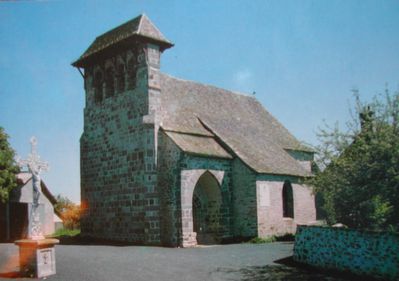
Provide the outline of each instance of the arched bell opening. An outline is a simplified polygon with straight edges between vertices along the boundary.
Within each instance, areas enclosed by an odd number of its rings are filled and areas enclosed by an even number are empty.
[[[93,84],[94,92],[94,101],[97,103],[101,103],[103,99],[103,73],[100,71],[96,71],[98,72],[95,72]]]
[[[198,244],[216,244],[220,242],[221,216],[222,197],[219,183],[210,172],[205,172],[199,179],[194,189],[192,201],[193,226],[193,230],[196,234]]]
[[[114,79],[115,75],[115,71],[113,67],[112,68],[111,66],[107,68],[105,72],[105,93],[106,97],[110,97],[114,95],[115,91],[115,83]]]
[[[116,92],[121,93],[125,90],[125,67],[123,63],[119,63],[116,70]]]

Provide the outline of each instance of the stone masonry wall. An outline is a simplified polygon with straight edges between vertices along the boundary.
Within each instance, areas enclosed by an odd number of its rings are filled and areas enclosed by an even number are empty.
[[[192,207],[193,193],[200,177],[207,171],[211,173],[219,183],[222,202],[221,201],[219,224],[220,226],[218,235],[221,241],[228,239],[232,237],[232,218],[231,214],[232,210],[232,204],[231,169],[231,161],[228,159],[212,158],[185,154],[181,162],[180,161],[181,177],[181,211],[183,223],[182,222],[183,238],[183,245],[191,246],[192,243],[195,238],[193,235],[193,220]]]
[[[127,50],[122,50],[112,57],[107,58],[85,69],[86,106],[84,112],[84,131],[81,138],[81,198],[85,213],[82,222],[82,234],[94,237],[140,243],[159,243],[159,200],[156,187],[157,183],[156,150],[156,134],[158,127],[156,110],[159,106],[159,92],[156,72],[159,65],[159,53],[153,45],[139,45]]]
[[[162,245],[175,247],[181,245],[182,237],[181,215],[180,180],[180,174],[179,163],[182,157],[182,152],[176,145],[163,131],[159,131],[158,146],[159,156],[158,171],[158,184],[160,199],[160,236]]]
[[[240,160],[237,158],[233,160],[232,167],[232,183],[233,195],[232,199],[233,209],[232,215],[233,219],[233,233],[235,237],[240,238],[255,237],[258,235],[257,218],[256,179],[256,174]]]
[[[266,175],[260,175],[256,181],[257,203],[258,229],[258,237],[266,237],[274,235],[283,235],[287,233],[295,233],[297,224],[307,224],[316,220],[316,214],[314,197],[311,188],[306,186],[295,183],[296,179],[291,177],[285,177]],[[285,180],[291,180],[292,184],[294,208],[294,218],[283,217],[283,200],[282,191]]]
[[[257,197],[257,204],[258,226],[258,236],[263,238],[274,235],[282,235],[286,233],[294,233],[293,220],[292,218],[283,218],[282,190],[284,182],[278,181],[256,181]]]
[[[227,238],[231,236],[231,219],[230,215],[231,203],[231,166],[229,160],[196,156],[183,153],[169,137],[160,130],[159,137],[158,148],[159,154],[159,171],[158,180],[160,193],[161,233],[161,241],[163,245],[170,246],[193,246],[197,244],[196,237],[193,231],[193,222],[192,209],[193,191],[200,177],[207,171],[213,174],[220,184],[222,199],[222,211],[220,235],[222,239]]]
[[[315,197],[312,188],[306,185],[297,183],[293,183],[292,185],[294,196],[294,221],[296,225],[305,225],[310,223],[314,223],[316,220],[316,212]]]
[[[349,229],[309,226],[299,226],[296,234],[294,250],[294,260],[303,263],[318,267],[343,271],[348,271],[362,275],[367,275],[388,280],[399,280],[399,234],[389,233],[383,233],[360,231]]]

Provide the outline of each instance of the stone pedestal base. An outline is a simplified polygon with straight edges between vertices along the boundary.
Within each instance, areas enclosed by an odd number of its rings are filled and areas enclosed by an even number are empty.
[[[59,243],[59,240],[55,239],[42,239],[38,240],[24,239],[15,241],[15,244],[19,246],[20,268],[20,272],[22,276],[40,278],[55,274],[56,272],[55,252],[54,245]]]
[[[182,247],[193,247],[197,246],[197,240],[196,238],[197,234],[196,232],[193,232],[184,234],[183,235]]]

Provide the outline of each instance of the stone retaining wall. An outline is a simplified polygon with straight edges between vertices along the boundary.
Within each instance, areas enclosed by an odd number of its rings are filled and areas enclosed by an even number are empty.
[[[399,276],[399,234],[371,232],[367,231],[360,231],[349,229],[336,228],[312,226],[298,226],[295,240],[294,253],[294,260],[303,263],[323,268],[344,271],[349,271],[356,274],[371,276],[388,280],[398,280]]]

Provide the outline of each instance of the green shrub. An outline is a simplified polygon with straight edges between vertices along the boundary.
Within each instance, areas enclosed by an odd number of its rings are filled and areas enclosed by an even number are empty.
[[[79,235],[80,233],[80,229],[71,229],[61,228],[63,229],[59,229],[50,236],[54,238],[65,236],[69,237],[73,237]]]
[[[275,236],[272,236],[264,238],[259,237],[255,237],[248,241],[248,243],[257,244],[269,243],[274,242],[276,241],[276,237]]]

